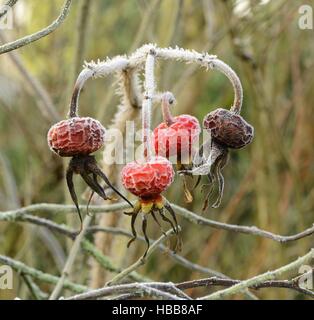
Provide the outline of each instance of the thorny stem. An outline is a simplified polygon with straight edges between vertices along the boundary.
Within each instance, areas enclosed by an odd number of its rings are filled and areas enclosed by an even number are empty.
[[[172,105],[175,101],[175,99],[172,93],[170,92],[165,92],[162,96],[162,103],[161,103],[163,118],[165,123],[169,126],[174,123],[174,119],[170,111],[170,105]]]
[[[150,138],[151,120],[151,115],[152,101],[154,94],[155,87],[154,78],[154,71],[155,55],[156,53],[154,49],[152,48],[147,55],[145,66],[145,90],[144,97],[142,105],[142,140],[144,148],[144,158],[147,159],[152,155],[152,150]]]

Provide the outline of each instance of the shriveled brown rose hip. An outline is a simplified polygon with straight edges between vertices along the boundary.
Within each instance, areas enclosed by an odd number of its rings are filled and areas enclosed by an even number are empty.
[[[212,139],[229,148],[239,149],[245,146],[251,142],[254,136],[254,128],[248,123],[240,116],[228,110],[221,108],[219,108],[205,115],[203,122],[203,125],[205,129],[211,132]]]

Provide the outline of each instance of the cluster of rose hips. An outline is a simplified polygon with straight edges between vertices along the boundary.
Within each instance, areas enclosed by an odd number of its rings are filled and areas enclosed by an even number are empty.
[[[224,181],[221,171],[227,161],[228,148],[238,149],[243,147],[251,142],[254,134],[253,127],[246,122],[242,117],[234,112],[220,108],[206,115],[203,122],[203,126],[211,135],[211,139],[203,144],[198,151],[194,145],[201,132],[201,127],[197,119],[190,115],[181,115],[173,117],[170,111],[170,107],[175,101],[174,97],[169,91],[162,95],[161,103],[164,121],[155,128],[152,136],[155,155],[146,155],[143,160],[134,161],[129,163],[122,169],[121,176],[124,187],[139,199],[134,206],[112,185],[105,175],[97,165],[95,158],[92,154],[103,146],[106,131],[99,121],[88,117],[78,117],[75,104],[71,104],[70,118],[59,122],[51,127],[48,133],[48,143],[51,150],[63,157],[72,157],[67,170],[66,179],[71,196],[82,222],[80,210],[73,182],[73,174],[79,174],[90,188],[102,198],[106,200],[108,199],[103,188],[98,181],[99,177],[121,197],[133,207],[133,211],[125,213],[131,216],[131,224],[133,236],[128,245],[134,241],[137,235],[134,224],[139,213],[142,213],[142,230],[147,243],[147,249],[144,255],[145,256],[149,247],[149,240],[146,233],[147,223],[147,218],[150,214],[155,222],[161,227],[158,217],[170,224],[177,236],[179,231],[175,214],[168,201],[161,195],[173,182],[175,173],[172,165],[169,160],[172,156],[176,156],[176,163],[178,172],[183,175],[206,175],[212,185],[215,180],[218,184],[219,196],[213,207],[218,207],[223,193]],[[209,157],[196,167],[192,167],[192,158],[195,153],[201,156],[206,147]],[[186,198],[191,201],[190,193],[185,189]],[[165,214],[169,212],[170,218]]]

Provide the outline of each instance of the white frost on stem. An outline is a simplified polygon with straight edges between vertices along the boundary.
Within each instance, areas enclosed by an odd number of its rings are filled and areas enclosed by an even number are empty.
[[[87,80],[93,77],[94,78],[107,76],[111,74],[119,72],[127,68],[129,62],[127,58],[123,56],[118,56],[112,59],[107,58],[105,61],[98,61],[96,62],[92,61],[88,63],[85,61],[84,68],[79,75],[77,79],[75,84],[71,101],[70,108],[69,116],[72,117],[78,116],[78,102],[80,93],[84,85]]]
[[[242,105],[243,97],[243,91],[240,79],[239,78],[233,69],[228,65],[222,61],[216,58],[214,62],[212,62],[212,67],[215,68],[225,74],[233,85],[235,97],[234,95],[234,102],[230,110],[231,111],[237,114],[240,114]]]
[[[108,59],[104,61],[85,63],[85,69],[93,70],[91,76],[95,78],[105,76],[116,71],[120,71],[127,68],[132,69],[143,69],[143,68],[147,62],[146,57],[151,56],[150,51],[154,50],[154,59],[170,60],[179,61],[187,63],[196,63],[207,69],[215,69],[223,73],[229,79],[233,86],[234,92],[234,101],[230,110],[236,114],[240,114],[243,97],[243,91],[240,79],[235,72],[229,65],[217,58],[217,56],[206,53],[200,53],[194,50],[189,50],[177,47],[173,48],[159,48],[153,44],[145,44],[128,57],[124,56],[118,56],[110,60]]]
[[[153,95],[147,94],[147,89],[153,92],[155,88],[150,85],[155,83],[153,73],[155,59],[182,61],[186,63],[196,63],[207,69],[216,69],[224,74],[231,81],[234,91],[234,101],[230,110],[236,114],[240,114],[243,97],[243,91],[240,79],[232,68],[224,62],[218,59],[216,55],[211,55],[206,52],[204,53],[200,53],[194,50],[188,50],[177,47],[173,48],[159,48],[153,44],[145,44],[128,57],[126,56],[118,56],[112,59],[108,58],[102,61],[93,62],[85,63],[84,68],[78,78],[74,89],[71,107],[74,111],[69,112],[75,115],[78,103],[79,94],[83,86],[87,79],[92,78],[103,77],[113,73],[128,69],[133,69],[140,70],[147,67],[147,63],[152,63],[151,68],[152,73],[148,73],[148,80],[145,89],[146,95],[154,99]],[[147,105],[153,104],[151,98]],[[144,107],[148,103],[144,101]],[[155,54],[150,54],[152,50]]]
[[[154,95],[155,87],[154,72],[155,56],[156,54],[155,47],[151,47],[147,55],[145,66],[145,81],[144,86],[145,90],[144,97],[142,105],[142,135],[143,133],[142,139],[144,147],[144,158],[149,159],[152,154],[151,139],[150,135],[151,123],[151,116],[152,102]]]

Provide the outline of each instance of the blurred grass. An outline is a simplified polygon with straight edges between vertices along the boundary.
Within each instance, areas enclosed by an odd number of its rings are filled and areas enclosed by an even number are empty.
[[[244,16],[234,13],[235,1],[167,0],[154,1],[136,0],[125,1],[109,0],[105,1],[91,1],[90,14],[83,58],[89,60],[130,52],[131,47],[152,41],[161,46],[175,45],[216,54],[234,68],[239,75],[244,87],[243,115],[255,128],[255,138],[252,144],[243,150],[232,152],[229,163],[225,169],[226,187],[222,205],[219,209],[209,209],[204,215],[224,222],[253,225],[281,234],[295,233],[313,224],[314,194],[313,190],[314,174],[313,160],[314,148],[313,110],[314,100],[314,53],[313,30],[299,30],[298,25],[298,7],[304,2],[270,1],[262,5],[253,0],[250,12]],[[63,164],[61,159],[53,155],[47,147],[46,134],[52,122],[44,118],[38,108],[38,100],[7,55],[1,55],[0,62],[0,210],[41,202],[63,203],[66,198],[63,187]],[[279,266],[304,253],[314,243],[311,237],[290,244],[280,244],[269,240],[196,226],[180,220],[183,230],[183,255],[195,262],[222,272],[231,277],[243,279]],[[59,114],[66,116],[69,91],[73,84],[74,61],[78,51],[76,38],[80,1],[75,1],[64,25],[49,36],[18,51],[27,70],[42,83],[51,96]],[[179,63],[157,62],[158,90],[175,90],[177,102],[174,113],[191,113],[201,120],[206,113],[218,107],[229,107],[233,99],[232,87],[223,76],[214,72],[207,73],[192,65],[188,66]],[[59,271],[51,253],[36,228],[0,222],[0,253],[19,259],[34,267],[55,274]],[[112,79],[87,82],[81,98],[81,115],[98,116],[105,126],[110,125],[118,100],[113,95]],[[12,40],[35,31],[51,22],[58,14],[62,1],[47,1],[39,7],[36,0],[18,3],[25,15],[15,17],[15,28],[4,32]],[[180,281],[203,277],[174,264],[171,260],[158,253],[143,268],[148,277],[163,281]],[[178,178],[167,194],[170,200],[200,213],[202,205],[202,194],[196,191],[194,204],[186,205],[182,199],[182,182]],[[263,289],[256,294],[263,299],[296,299],[305,297],[285,289]],[[16,276],[14,292],[0,292],[0,297],[31,297],[24,283]],[[83,283],[89,280],[89,262],[82,258],[75,278]],[[121,263],[129,264],[144,249],[140,243],[127,252]],[[159,109],[154,109],[154,125],[161,120]],[[125,246],[127,240],[118,238],[114,246]],[[56,236],[65,251],[66,239]],[[158,234],[151,226],[150,231],[156,238]],[[66,221],[61,216],[58,222]],[[41,284],[43,291],[48,288]]]

